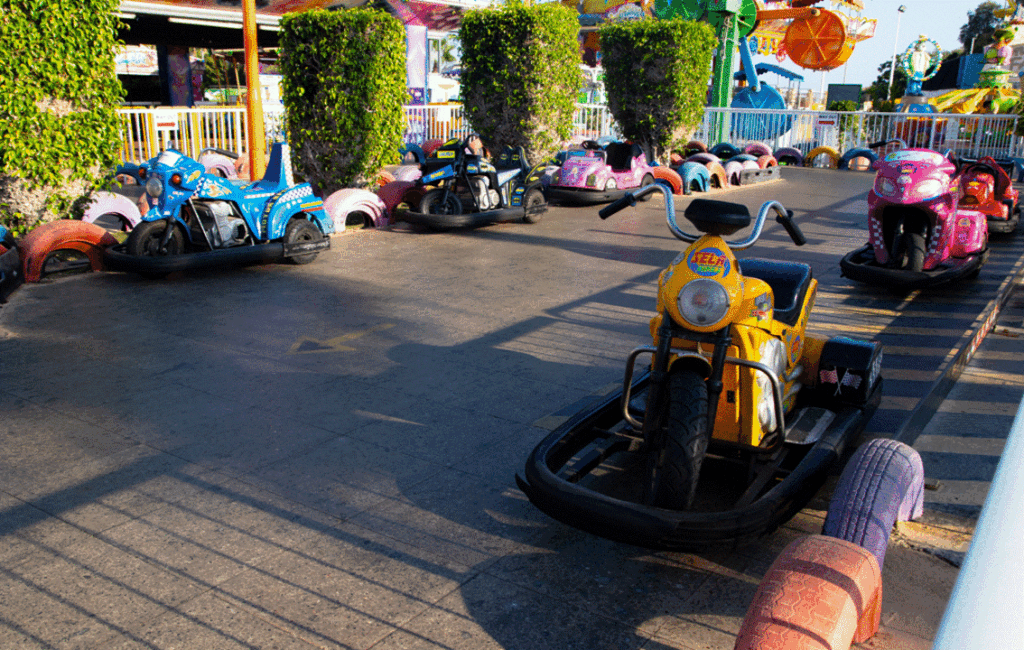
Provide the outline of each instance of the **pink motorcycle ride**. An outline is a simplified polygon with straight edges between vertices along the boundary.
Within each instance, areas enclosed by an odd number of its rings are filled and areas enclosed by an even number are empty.
[[[868,198],[868,243],[843,257],[840,264],[843,275],[859,282],[886,286],[898,290],[913,290],[976,275],[988,257],[987,214],[959,204],[960,175],[957,166],[948,157],[928,149],[911,148],[894,151],[872,165],[878,170]],[[873,143],[872,148],[890,143]]]
[[[580,205],[606,203],[619,199],[628,191],[656,183],[653,171],[640,146],[632,143],[612,142],[603,147],[594,141],[584,141],[581,150],[571,150],[559,169],[555,171],[547,191],[547,200],[555,202]]]

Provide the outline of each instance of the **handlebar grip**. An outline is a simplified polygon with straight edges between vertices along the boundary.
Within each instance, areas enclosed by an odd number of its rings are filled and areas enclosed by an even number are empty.
[[[636,202],[635,198],[632,193],[626,193],[624,196],[601,209],[598,213],[599,217],[603,220],[608,218],[628,206],[635,206]]]
[[[872,143],[871,143],[866,146],[871,149],[881,147],[886,145],[890,143],[892,141],[880,141]]]
[[[794,243],[798,246],[802,246],[806,244],[807,240],[799,227],[793,219],[793,214],[792,210],[787,210],[785,216],[780,214],[776,216],[776,221],[784,227]]]

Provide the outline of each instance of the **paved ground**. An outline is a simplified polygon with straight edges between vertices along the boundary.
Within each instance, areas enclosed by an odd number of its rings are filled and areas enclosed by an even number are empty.
[[[590,209],[557,208],[538,225],[508,224],[475,231],[429,234],[399,230],[352,233],[334,238],[331,252],[307,267],[266,266],[150,282],[128,275],[92,275],[21,288],[0,311],[0,535],[0,647],[7,648],[581,648],[729,648],[759,580],[777,552],[798,535],[820,530],[827,495],[764,543],[732,554],[655,553],[602,540],[559,525],[536,511],[516,488],[512,477],[561,409],[620,381],[624,352],[645,341],[657,274],[681,247],[666,232],[656,201],[602,223]],[[838,278],[837,255],[862,243],[866,174],[791,169],[791,181],[729,193],[729,198],[756,207],[764,198],[778,198],[805,220],[812,242],[803,253],[782,253],[810,261],[822,283],[820,328],[883,322],[875,335],[895,337],[928,363],[890,381],[895,392],[868,435],[889,435],[912,412],[1017,258],[1017,243],[1005,243],[977,284],[954,302],[971,312],[953,326],[934,294],[902,307],[928,312],[929,326],[907,325],[898,301],[867,307],[877,297]],[[885,628],[869,648],[928,647],[957,569],[925,548],[962,550],[971,512],[942,512],[899,531],[886,562]],[[996,369],[1005,384],[951,403],[1002,402],[986,431],[1004,426],[1008,405],[1020,400],[1019,375],[1008,367]],[[924,454],[949,454],[943,433],[933,428],[917,439]],[[942,466],[934,501],[956,488],[949,463]],[[768,256],[784,237],[772,226],[757,254]],[[986,467],[996,444],[983,438]],[[904,372],[896,354],[886,373]]]

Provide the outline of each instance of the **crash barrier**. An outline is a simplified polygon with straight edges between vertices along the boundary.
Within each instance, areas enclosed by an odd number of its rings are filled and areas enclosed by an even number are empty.
[[[913,147],[921,147],[941,151],[951,149],[961,157],[980,157],[988,155],[999,158],[1024,156],[1024,140],[1014,135],[1018,117],[1012,114],[1000,115],[853,112],[709,108],[692,138],[704,143],[727,143],[739,151],[754,143],[762,143],[775,152],[781,148],[794,149],[805,156],[812,150],[827,147],[841,153],[870,143],[900,138]]]
[[[823,648],[834,650],[848,649],[851,644],[865,641],[876,633],[880,624],[882,601],[882,585],[880,568],[874,556],[867,550],[854,543],[822,535],[810,535],[791,542],[776,559],[760,583],[738,633],[735,650],[819,650]]]
[[[1022,401],[1004,447],[972,538],[971,544],[959,573],[932,647],[936,650],[972,650],[1019,647],[1024,634],[1024,617],[1020,617],[1020,603],[1024,601],[1024,581],[1019,579],[1020,541],[1024,535],[1024,472],[1019,471],[1024,458],[1024,401]]]

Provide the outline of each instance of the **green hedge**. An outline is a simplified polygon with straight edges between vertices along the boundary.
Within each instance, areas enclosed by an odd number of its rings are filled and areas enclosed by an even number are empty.
[[[609,108],[625,138],[636,142],[660,160],[673,148],[685,144],[701,121],[704,112],[711,69],[712,54],[717,44],[713,29],[706,23],[672,19],[668,20],[646,20],[604,24],[599,31]]]
[[[118,0],[3,0],[0,4],[0,188],[0,222],[19,235],[40,223],[67,216],[82,204],[81,197],[102,183],[105,173],[113,169],[119,147],[119,122],[116,110],[124,94],[115,73],[114,56],[119,42],[116,37]]]
[[[518,4],[497,8],[472,10],[465,13],[459,34],[462,52],[461,92],[466,113],[472,126],[481,136],[486,145],[496,150],[508,145],[524,147],[532,163],[553,155],[572,134],[572,119],[578,94],[584,82],[579,67],[581,61],[577,39],[578,19],[576,10],[556,3],[529,6]]]
[[[279,36],[283,100],[286,110],[286,124],[295,170],[325,196],[338,189],[363,183],[384,165],[399,162],[405,123],[403,106],[408,100],[405,69],[405,32],[401,21],[380,10],[360,8],[340,11],[317,10],[283,16]]]

